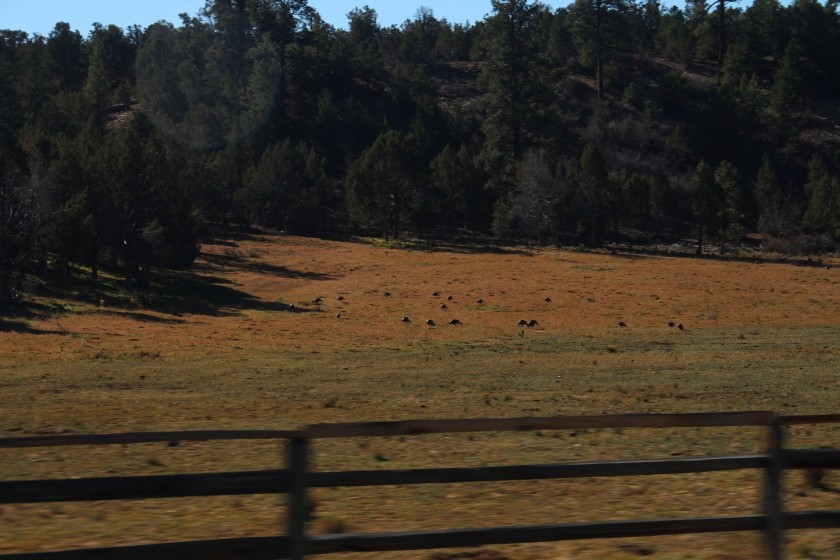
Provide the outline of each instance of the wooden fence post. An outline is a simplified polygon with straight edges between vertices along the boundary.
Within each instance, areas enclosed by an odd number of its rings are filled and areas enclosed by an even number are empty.
[[[305,526],[307,515],[307,492],[306,475],[308,467],[308,440],[301,437],[295,437],[289,441],[287,451],[291,479],[291,483],[287,498],[288,506],[288,536],[290,543],[290,552],[289,557],[293,560],[304,560],[306,553],[306,541]]]
[[[766,452],[769,458],[764,475],[765,479],[764,483],[763,512],[766,516],[766,525],[765,536],[767,552],[767,557],[771,560],[783,560],[783,512],[781,480],[783,471],[782,449],[783,443],[783,435],[782,426],[778,418],[774,418],[768,427]]]

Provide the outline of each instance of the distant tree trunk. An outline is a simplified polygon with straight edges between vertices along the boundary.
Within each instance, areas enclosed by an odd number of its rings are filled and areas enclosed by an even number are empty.
[[[0,272],[0,303],[10,301],[12,298],[12,275],[10,270],[3,268]]]
[[[99,247],[98,240],[94,238],[91,245],[91,276],[95,281],[98,277],[98,261]]]
[[[597,33],[596,58],[597,58],[596,63],[597,95],[599,100],[604,100],[604,82],[603,59],[603,44],[604,40],[603,25],[603,14],[600,5],[596,11],[596,29]]]
[[[704,233],[704,228],[701,224],[698,227],[698,237],[696,251],[696,255],[700,257],[703,253]]]
[[[599,101],[604,99],[604,79],[603,64],[601,56],[599,54],[597,62],[597,93]]]
[[[62,255],[58,260],[58,265],[60,276],[60,280],[61,284],[66,286],[68,282],[69,278],[70,270],[70,262],[67,257]]]
[[[726,17],[725,10],[726,0],[717,0],[717,7],[719,22],[719,44],[718,63],[722,66],[725,56],[727,45],[727,40],[725,22]]]
[[[126,242],[123,249],[125,274],[125,285],[126,289],[130,290],[133,288],[135,272],[133,253],[130,242]]]

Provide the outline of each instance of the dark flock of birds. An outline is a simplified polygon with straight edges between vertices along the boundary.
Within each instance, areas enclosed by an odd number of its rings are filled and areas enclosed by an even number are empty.
[[[446,323],[452,326],[462,326],[464,323],[455,317]],[[432,319],[426,319],[425,324],[430,327],[435,327],[437,323]],[[410,323],[412,322],[409,316],[403,316],[400,322],[406,323]],[[448,310],[448,305],[445,303],[440,303],[440,310]],[[431,295],[436,298],[441,296],[440,292],[434,291]],[[447,301],[452,302],[454,301],[454,296],[450,294],[447,297]],[[480,305],[484,303],[480,298],[475,302]],[[385,292],[386,295],[391,295],[387,292]]]
[[[521,328],[533,328],[539,326],[539,322],[535,319],[528,320],[520,319],[516,325]],[[676,323],[673,321],[668,321],[666,325],[670,328],[676,328],[681,331],[685,330],[683,323]],[[452,318],[447,324],[453,326],[459,326],[463,325],[462,321],[456,318]],[[324,301],[321,297],[317,297],[311,302],[319,307]],[[412,323],[411,317],[404,315],[400,321],[405,324]],[[437,323],[432,319],[426,319],[425,324],[430,327],[435,327]],[[624,321],[619,321],[616,325],[620,328],[627,328],[628,324]],[[440,303],[440,310],[448,310],[448,305],[445,303]],[[475,303],[482,306],[485,302],[482,298],[478,298]],[[433,291],[432,296],[436,298],[442,295],[437,291]],[[551,297],[546,297],[542,300],[547,303],[552,303]],[[383,292],[383,297],[391,297],[391,293],[387,291]],[[447,295],[447,301],[452,302],[454,299],[453,295]],[[338,296],[337,301],[345,301],[345,296]],[[334,314],[337,319],[342,318],[341,312]],[[295,311],[294,305],[289,305],[289,310]],[[524,330],[521,330],[520,336],[524,335]]]

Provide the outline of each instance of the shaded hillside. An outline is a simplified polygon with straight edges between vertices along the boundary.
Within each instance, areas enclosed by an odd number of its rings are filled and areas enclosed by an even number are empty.
[[[581,0],[558,10],[527,0],[495,1],[491,15],[473,25],[451,24],[424,8],[402,26],[381,27],[372,8],[351,10],[347,31],[327,26],[307,2],[239,2],[211,0],[194,16],[184,15],[179,26],[161,23],[145,28],[95,25],[86,37],[62,22],[45,38],[11,30],[0,31],[0,72],[12,78],[0,84],[0,200],[5,218],[0,227],[0,300],[11,300],[29,276],[65,281],[77,269],[96,277],[101,266],[121,269],[128,289],[147,287],[158,270],[189,267],[198,253],[198,241],[205,230],[237,222],[311,236],[364,235],[447,239],[454,235],[475,234],[539,244],[691,243],[698,253],[727,250],[751,235],[776,252],[805,253],[835,251],[840,233],[840,104],[840,61],[840,23],[835,4],[804,0],[786,6],[767,0],[718,12],[700,3],[666,9],[654,0],[643,3]]]

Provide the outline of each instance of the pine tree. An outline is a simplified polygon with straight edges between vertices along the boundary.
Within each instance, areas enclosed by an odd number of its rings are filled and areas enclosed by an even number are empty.
[[[483,224],[483,217],[488,213],[484,185],[484,176],[476,166],[466,146],[462,146],[457,152],[448,144],[430,163],[431,181],[432,185],[441,192],[446,203],[443,208],[442,224],[455,228],[462,227],[473,230],[479,229]]]
[[[276,107],[275,118],[282,122],[286,118],[287,66],[287,57],[289,53],[289,47],[299,36],[311,21],[314,11],[308,4],[308,0],[247,0],[248,9],[251,18],[255,23],[257,30],[262,33],[268,33],[278,49],[279,81],[276,99]]]
[[[60,89],[77,90],[83,83],[85,75],[85,65],[82,36],[79,32],[71,29],[69,24],[65,22],[58,22],[49,34],[47,44],[47,49],[51,72],[58,80]]]
[[[513,224],[514,231],[534,239],[541,245],[547,235],[551,234],[556,226],[554,218],[555,206],[558,201],[558,191],[559,177],[545,153],[537,150],[528,150],[519,168],[519,185],[510,201],[510,207],[508,218]]]
[[[780,65],[775,74],[771,97],[771,105],[777,113],[782,114],[786,111],[791,108],[799,95],[802,87],[802,77],[800,69],[800,50],[796,43],[792,41],[788,44]]]
[[[412,197],[423,178],[422,159],[419,153],[419,146],[412,135],[390,130],[382,133],[370,147],[364,151],[348,170],[346,181],[346,201],[352,219],[360,225],[376,227],[387,237],[397,238],[400,233],[403,220],[412,207]]]
[[[482,99],[486,113],[483,129],[485,141],[480,160],[489,177],[489,186],[503,199],[516,183],[516,169],[527,148],[534,146],[552,121],[547,111],[551,108],[553,97],[547,85],[541,46],[538,41],[537,30],[541,5],[524,0],[492,0],[493,12],[486,20],[481,43],[486,60],[479,79],[486,91]]]
[[[705,161],[701,161],[698,165],[690,183],[690,201],[698,233],[696,255],[702,255],[706,234],[716,231],[724,199],[724,193],[715,179],[713,171]]]
[[[769,155],[765,153],[762,159],[762,163],[753,186],[754,195],[758,213],[757,226],[759,231],[776,235],[782,235],[785,229],[782,214],[782,193],[776,171],[770,159]]]
[[[86,81],[84,87],[84,92],[88,102],[95,126],[102,126],[104,123],[105,111],[109,102],[110,94],[110,89],[105,71],[105,64],[103,48],[103,43],[99,40],[94,40],[90,48],[88,71]]]
[[[805,192],[808,199],[806,209],[802,219],[802,223],[806,230],[815,234],[827,233],[836,239],[840,237],[840,180],[830,172],[819,154],[815,154],[809,162],[808,181],[805,185]]]
[[[746,202],[743,183],[737,169],[729,161],[722,161],[715,171],[715,180],[720,188],[723,198],[716,224],[720,238],[721,253],[726,243],[739,240],[745,229],[745,222]]]
[[[583,229],[588,236],[588,243],[592,246],[598,246],[602,244],[606,230],[609,204],[611,195],[610,188],[610,182],[603,156],[597,146],[590,142],[586,144],[579,160],[576,176],[577,185],[583,202],[582,207]]]
[[[576,0],[569,10],[569,17],[573,39],[582,63],[595,69],[598,98],[604,100],[604,68],[606,64],[617,59],[629,50],[629,42],[628,23],[625,17],[628,7],[626,0]]]

